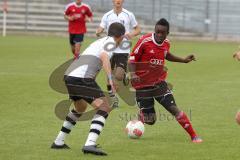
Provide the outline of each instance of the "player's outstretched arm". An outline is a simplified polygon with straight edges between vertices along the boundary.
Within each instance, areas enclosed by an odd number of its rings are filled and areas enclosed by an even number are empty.
[[[108,54],[106,52],[102,52],[100,56],[100,58],[102,62],[103,68],[108,78],[109,84],[111,85],[113,93],[115,94],[116,92],[115,86],[113,80],[110,61]]]
[[[96,31],[96,36],[99,37],[100,37],[101,33],[103,33],[104,29],[105,28],[103,28],[100,26],[99,26]]]
[[[192,61],[196,61],[196,59],[194,55],[192,54],[191,54],[184,58],[176,56],[170,53],[169,52],[166,56],[166,58],[168,61],[175,62],[184,63],[188,63]]]

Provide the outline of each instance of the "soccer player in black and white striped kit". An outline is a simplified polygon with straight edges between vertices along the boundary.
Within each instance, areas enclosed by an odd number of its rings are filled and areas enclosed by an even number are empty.
[[[106,153],[98,148],[96,142],[104,126],[106,120],[108,116],[112,109],[108,100],[101,89],[98,85],[95,80],[97,75],[99,71],[103,68],[107,76],[114,93],[116,92],[115,86],[113,80],[111,70],[110,59],[112,55],[112,51],[108,48],[107,49],[108,44],[118,46],[122,42],[125,32],[124,26],[120,23],[114,23],[109,26],[108,36],[95,41],[83,52],[79,59],[73,61],[72,63],[66,71],[64,79],[71,100],[73,100],[75,107],[67,116],[59,133],[51,147],[51,148],[56,149],[66,149],[70,148],[65,144],[65,138],[71,131],[71,130],[81,116],[85,111],[87,107],[87,103],[93,106],[97,111],[92,120],[88,137],[85,144],[81,150],[85,153],[89,153],[97,155],[107,155]]]

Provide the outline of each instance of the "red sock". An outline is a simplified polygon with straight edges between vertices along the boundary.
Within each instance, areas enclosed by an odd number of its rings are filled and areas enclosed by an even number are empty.
[[[75,53],[74,55],[74,59],[78,59],[79,57],[79,53]]]
[[[191,137],[192,138],[196,137],[197,136],[193,128],[192,127],[191,123],[188,118],[186,114],[184,112],[180,112],[178,116],[176,116],[176,119],[178,122],[186,131]]]

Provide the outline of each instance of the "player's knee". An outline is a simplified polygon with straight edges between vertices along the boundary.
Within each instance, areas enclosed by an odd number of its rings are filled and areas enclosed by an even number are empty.
[[[92,104],[92,107],[93,105],[95,109],[103,110],[104,111],[108,113],[112,110],[111,109],[109,105],[105,99],[104,99],[99,98],[95,100]]]
[[[178,115],[181,111],[177,106],[173,96],[172,94],[167,94],[169,95],[166,95],[162,101],[161,102],[161,103],[168,112],[170,113],[174,116]]]
[[[176,105],[172,105],[166,108],[166,109],[174,116],[180,115],[178,114],[182,112],[181,111]]]
[[[83,110],[84,112],[87,107],[87,102],[82,99],[81,99],[79,100],[74,101],[74,105],[76,110],[77,111],[81,112]]]
[[[92,103],[92,106],[97,109],[99,108],[103,105],[104,101],[102,99],[98,98],[99,99],[95,99]]]
[[[117,67],[115,75],[116,80],[121,81],[124,79],[125,72],[124,69],[123,69],[119,67]]]
[[[121,81],[124,79],[124,73],[123,75],[117,74],[115,76],[116,80]]]

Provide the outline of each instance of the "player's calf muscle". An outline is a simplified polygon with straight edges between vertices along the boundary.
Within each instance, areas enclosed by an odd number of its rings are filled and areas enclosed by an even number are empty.
[[[181,111],[180,110],[176,105],[171,105],[173,106],[165,107],[168,112],[170,113],[174,116],[178,116]]]
[[[82,113],[85,112],[85,111],[87,107],[87,103],[82,100],[79,100],[74,102],[75,109],[78,113]]]
[[[108,113],[111,111],[111,110],[108,103],[107,104],[107,99],[105,98],[99,98],[95,100],[94,100],[91,105],[96,109],[102,110]]]
[[[123,68],[119,67],[116,68],[115,76],[116,80],[121,81],[124,79],[124,74],[125,72]]]
[[[80,43],[76,43],[75,46],[75,51],[78,52],[80,51],[80,47],[81,47]]]

